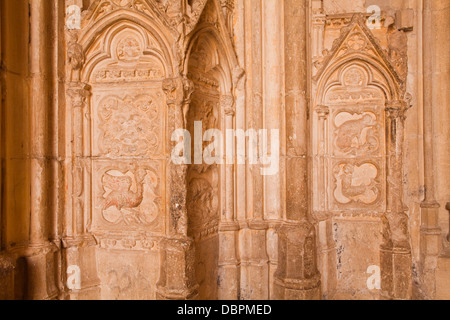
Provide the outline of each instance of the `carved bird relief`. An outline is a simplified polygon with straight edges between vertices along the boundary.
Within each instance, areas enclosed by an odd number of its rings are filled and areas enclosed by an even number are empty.
[[[119,177],[113,176],[107,173],[104,175],[102,180],[103,186],[108,188],[112,190],[105,199],[105,202],[103,206],[103,211],[113,206],[120,210],[124,208],[135,208],[139,206],[142,202],[143,198],[143,182],[147,174],[145,170],[140,169],[135,173],[136,183],[136,192],[131,191],[132,181],[131,177],[127,176],[123,176]]]
[[[154,221],[154,217],[158,212],[157,204],[153,204],[149,210],[142,210],[141,206],[144,200],[145,182],[147,175],[150,178],[152,191],[157,187],[158,181],[157,175],[151,171],[137,168],[133,172],[134,176],[135,186],[133,191],[133,178],[128,175],[123,175],[117,176],[107,171],[102,178],[102,183],[103,187],[106,192],[102,202],[102,209],[104,218],[109,222],[117,224],[123,221],[126,225],[137,224],[149,225]],[[110,208],[116,208],[115,212]],[[153,192],[155,196],[157,192]]]

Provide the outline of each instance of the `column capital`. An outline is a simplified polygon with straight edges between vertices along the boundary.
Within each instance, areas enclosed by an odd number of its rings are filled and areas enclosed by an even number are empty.
[[[318,115],[320,119],[324,119],[328,118],[329,112],[330,112],[330,108],[327,106],[323,105],[320,105],[316,106],[315,110]]]
[[[313,10],[312,21],[313,26],[314,26],[318,27],[323,26],[324,28],[326,20],[326,16],[323,10],[324,9],[315,9],[317,10]]]
[[[387,117],[391,119],[398,119],[404,120],[406,117],[406,113],[409,108],[408,104],[406,101],[400,100],[391,100],[393,101],[389,101],[386,103],[386,107],[385,109]]]
[[[189,78],[179,76],[174,78],[167,78],[163,80],[162,85],[162,89],[166,97],[166,101],[167,105],[171,106],[173,105],[177,106],[181,106],[184,104],[189,104],[191,101],[191,97],[193,93],[194,89],[194,84]]]
[[[67,90],[67,94],[70,99],[71,105],[74,108],[82,108],[84,107],[86,103],[86,99],[91,96],[91,87],[87,84],[80,82],[71,82]]]

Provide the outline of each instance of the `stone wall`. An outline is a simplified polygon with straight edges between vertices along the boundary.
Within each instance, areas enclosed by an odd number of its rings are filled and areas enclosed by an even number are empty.
[[[301,0],[173,0],[2,0],[0,13],[1,95],[0,299],[421,299],[450,298],[445,282],[449,277],[449,221],[445,203],[450,201],[448,131],[450,82],[448,17],[450,6],[446,0]],[[276,172],[264,174],[272,163],[263,161],[280,154]],[[181,143],[177,132],[191,135],[191,144]],[[216,161],[209,163],[198,157],[198,150]],[[263,143],[262,129],[268,130],[266,147]],[[237,136],[227,135],[226,129],[235,131]],[[179,164],[174,156],[182,156]]]

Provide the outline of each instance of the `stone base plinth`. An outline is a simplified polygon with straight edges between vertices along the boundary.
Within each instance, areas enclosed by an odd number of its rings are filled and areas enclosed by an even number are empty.
[[[160,278],[157,284],[157,291],[156,296],[158,300],[196,300],[198,297],[198,285],[196,281],[194,265],[195,259],[195,254],[192,240],[188,238],[177,238],[173,239],[165,239],[161,240],[161,259],[160,263],[161,267]]]
[[[274,284],[274,293],[275,297],[279,300],[321,300],[321,289],[320,284],[321,284],[319,276],[312,279],[303,280],[287,279],[275,279]]]
[[[390,299],[399,300],[407,300],[412,298],[412,259],[410,250],[401,248],[381,248],[381,288],[385,296]]]
[[[0,255],[0,300],[14,300],[14,264],[12,259],[6,255]]]

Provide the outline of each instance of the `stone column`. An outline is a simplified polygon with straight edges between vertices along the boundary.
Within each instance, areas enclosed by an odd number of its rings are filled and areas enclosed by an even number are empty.
[[[264,58],[263,63],[264,97],[264,123],[267,130],[267,153],[271,152],[271,130],[279,130],[281,135],[283,125],[281,117],[283,82],[282,76],[283,64],[283,43],[281,35],[283,32],[283,14],[282,10],[283,6],[278,0],[267,0],[263,2],[263,32],[264,36],[263,51]],[[282,195],[281,191],[282,179],[282,175],[280,169],[276,174],[264,176],[264,182],[265,186],[264,195],[264,218],[267,220],[280,220],[282,217],[282,206],[281,201]],[[278,147],[281,152],[281,145],[284,140],[280,139]]]
[[[3,229],[4,225],[3,202],[3,179],[4,155],[5,157],[3,147],[6,143],[5,138],[3,132],[4,130],[2,121],[0,121],[0,251],[4,250],[4,240]],[[3,118],[5,114],[3,110],[6,90],[6,85],[5,81],[6,75],[4,70],[5,66],[3,64],[4,57],[2,51],[2,39],[4,39],[4,34],[3,36],[4,29],[2,26],[3,15],[5,8],[3,8],[3,2],[0,2],[0,114]]]
[[[86,145],[90,138],[86,136],[89,130],[85,126],[85,119],[89,112],[89,99],[91,95],[91,87],[87,84],[76,80],[69,83],[67,88],[68,106],[68,110],[71,114],[72,141],[71,176],[72,195],[71,200],[72,206],[70,214],[66,217],[65,224],[65,235],[62,241],[63,245],[64,259],[63,271],[64,279],[72,274],[65,273],[74,267],[80,271],[81,284],[81,288],[67,288],[67,298],[75,300],[84,299],[100,299],[100,282],[96,268],[96,249],[97,243],[95,239],[88,229],[90,206],[89,202],[90,190],[88,186],[90,183],[89,175],[90,169],[90,153]],[[81,67],[81,63],[79,67],[72,65],[77,73]],[[68,47],[80,46],[72,42]],[[71,57],[73,63],[75,58]]]
[[[313,191],[316,203],[314,210],[314,216],[318,223],[318,235],[319,241],[318,253],[320,264],[323,297],[326,298],[329,294],[335,290],[337,284],[336,265],[337,256],[336,255],[336,243],[333,238],[333,221],[332,216],[329,210],[328,201],[328,159],[329,155],[328,144],[328,125],[330,110],[329,106],[320,105],[315,108],[318,120],[317,137],[318,141],[313,141],[317,152],[317,159],[314,159],[318,172],[313,175],[318,179],[317,187]]]
[[[176,78],[164,79],[162,88],[166,96],[166,102],[168,109],[168,162],[167,166],[168,178],[168,225],[165,238],[161,240],[160,278],[157,284],[157,300],[183,300],[196,299],[198,295],[198,287],[195,276],[195,256],[193,240],[188,237],[188,222],[186,201],[187,193],[186,177],[187,173],[187,164],[175,164],[171,162],[170,155],[178,141],[170,141],[172,133],[178,129],[186,129],[186,117],[194,88],[193,82],[181,76]]]
[[[221,110],[225,117],[225,125],[226,135],[225,148],[226,152],[225,159],[226,188],[225,205],[225,215],[220,223],[219,232],[219,271],[218,300],[239,300],[239,272],[237,252],[237,231],[240,229],[235,216],[235,159],[235,153],[234,132],[230,131],[234,128],[235,107],[234,98],[231,94],[221,96],[220,103]]]
[[[4,237],[3,232],[5,219],[3,211],[3,191],[2,193],[3,186],[2,177],[4,157],[3,151],[3,147],[6,142],[5,137],[2,135],[3,131],[2,124],[0,121],[0,300],[14,300],[14,265],[12,259],[2,252],[5,248]],[[2,26],[3,14],[4,10],[2,1],[0,4],[0,59],[1,63],[0,68],[0,115],[4,116],[3,108],[5,96],[5,75],[3,62],[2,45],[2,39],[4,38]]]
[[[285,155],[284,136],[283,102],[283,84],[284,54],[283,49],[284,45],[283,36],[283,2],[275,0],[262,1],[263,5],[262,15],[263,25],[263,76],[264,128],[267,132],[267,141],[262,140],[263,136],[259,136],[260,159],[262,163],[266,154],[273,156],[272,149],[277,147],[280,158],[276,169],[273,163],[263,163],[264,170],[270,166],[274,171],[264,176],[264,213],[266,240],[266,249],[268,258],[269,298],[273,297],[273,287],[274,275],[278,266],[278,241],[277,230],[284,216],[284,178],[284,171],[285,163],[281,160]],[[272,139],[278,131],[278,141]]]
[[[318,166],[319,170],[318,177],[319,181],[318,186],[317,202],[320,206],[318,210],[324,213],[328,211],[327,183],[328,179],[328,174],[327,170],[328,166],[326,162],[326,158],[328,155],[328,147],[327,143],[329,107],[325,106],[317,106],[316,111],[318,118],[318,152],[319,159],[318,160]]]
[[[2,134],[3,132],[2,123],[0,123],[0,190],[0,300],[12,300],[14,297],[14,266],[11,259],[3,253],[5,246],[4,239],[5,235],[3,235],[4,225],[5,219],[3,211],[3,191],[2,193],[3,186],[2,177],[4,157],[3,151],[3,147],[6,142],[5,138]],[[2,39],[4,38],[2,24],[4,8],[2,7],[3,3],[0,3],[0,59],[1,63],[0,68],[0,113],[3,117],[4,113],[3,110],[5,94],[5,76],[2,51]]]
[[[51,95],[52,81],[52,62],[50,58],[54,44],[47,30],[53,27],[53,12],[52,3],[42,0],[30,0],[30,58],[29,62],[30,90],[30,167],[30,174],[31,178],[30,187],[30,238],[29,245],[24,255],[27,263],[27,287],[25,299],[52,299],[57,297],[58,293],[57,275],[58,269],[57,252],[59,248],[49,241],[51,225],[51,219],[47,218],[52,209],[49,203],[50,175],[49,144],[50,115],[51,109],[55,105]]]
[[[249,300],[268,299],[269,295],[269,280],[267,248],[266,242],[267,236],[267,225],[264,221],[264,185],[260,164],[251,164],[247,160],[247,221],[241,221],[242,228],[239,239],[240,247],[241,271],[241,284],[240,299]],[[245,0],[245,15],[247,23],[246,36],[246,49],[247,59],[246,71],[248,75],[247,80],[247,129],[257,130],[264,128],[263,97],[263,47],[262,0]],[[252,152],[247,149],[247,157]]]
[[[320,299],[320,275],[317,269],[316,254],[316,239],[315,228],[309,220],[308,191],[308,107],[306,94],[307,90],[307,73],[306,69],[307,53],[307,1],[284,0],[285,38],[286,110],[286,134],[288,142],[288,147],[286,163],[286,221],[281,227],[279,231],[278,260],[278,268],[275,274],[275,298],[283,300],[305,300]]]
[[[30,48],[31,53],[30,58],[30,76],[31,100],[30,105],[32,117],[31,120],[31,174],[32,178],[31,185],[31,210],[30,233],[30,242],[31,246],[39,246],[44,245],[47,239],[47,234],[45,216],[48,209],[47,196],[47,176],[48,165],[46,157],[47,146],[46,143],[49,137],[47,133],[48,125],[48,119],[49,91],[47,79],[49,78],[49,66],[46,60],[46,55],[49,51],[45,36],[47,25],[46,21],[49,17],[46,14],[46,5],[41,0],[34,0],[30,2],[31,16],[30,37],[31,41]]]
[[[425,196],[421,206],[421,260],[424,283],[429,285],[424,288],[427,298],[433,298],[435,287],[435,276],[434,271],[437,265],[437,258],[440,253],[442,244],[441,235],[442,231],[439,225],[439,212],[440,204],[436,201],[435,186],[434,139],[433,118],[434,111],[433,100],[436,96],[435,91],[440,89],[434,88],[433,81],[433,76],[435,72],[434,51],[436,31],[434,27],[433,14],[433,0],[423,0],[423,23],[422,28],[423,50],[423,122],[424,170],[424,190]]]
[[[387,149],[387,209],[386,214],[382,217],[383,227],[383,240],[381,248],[381,267],[382,287],[383,293],[388,295],[391,299],[410,299],[412,295],[412,281],[411,277],[412,269],[411,245],[410,247],[408,217],[403,202],[403,151],[405,114],[407,110],[407,104],[403,101],[393,101],[386,104],[386,131],[387,135],[386,139]]]

